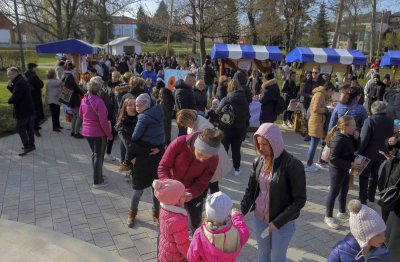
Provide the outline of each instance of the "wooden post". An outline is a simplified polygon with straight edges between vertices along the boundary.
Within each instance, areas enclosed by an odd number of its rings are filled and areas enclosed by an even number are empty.
[[[299,82],[300,90],[300,95],[303,90],[304,83],[305,71],[306,63],[301,63],[301,71],[302,69],[300,76],[300,84]]]
[[[392,72],[393,78],[392,76],[393,82],[396,78],[396,74],[398,67],[398,65],[395,65],[393,68],[393,74]]]

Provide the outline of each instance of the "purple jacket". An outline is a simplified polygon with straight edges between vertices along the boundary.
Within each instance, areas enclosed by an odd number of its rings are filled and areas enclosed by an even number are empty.
[[[109,123],[107,118],[108,112],[104,102],[99,96],[90,94],[85,94],[83,99],[82,99],[79,111],[79,115],[82,119],[82,135],[86,137],[101,137],[106,136],[110,141],[112,138],[112,136]]]

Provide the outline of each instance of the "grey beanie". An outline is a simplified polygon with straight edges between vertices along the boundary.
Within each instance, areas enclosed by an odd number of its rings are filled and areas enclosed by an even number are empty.
[[[136,104],[139,104],[145,106],[146,110],[148,108],[150,108],[151,104],[151,100],[150,96],[146,93],[142,94],[140,94],[136,99]]]

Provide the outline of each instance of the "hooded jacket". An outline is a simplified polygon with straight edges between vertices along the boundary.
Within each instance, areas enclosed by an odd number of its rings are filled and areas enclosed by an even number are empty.
[[[230,93],[224,98],[222,100],[216,112],[218,114],[221,110],[226,104],[231,104],[234,109],[235,113],[235,120],[232,126],[229,126],[233,128],[245,129],[248,127],[249,115],[249,104],[246,98],[245,93],[244,91],[240,90],[238,91],[234,91]],[[225,130],[230,127],[227,127],[223,126],[223,124],[221,124],[221,128],[225,133]]]
[[[174,85],[176,90],[175,93],[175,101],[176,107],[178,111],[182,109],[191,109],[196,110],[195,98],[194,97],[193,88],[187,85],[184,81],[185,80],[179,79],[181,80],[176,81],[175,85]]]
[[[196,159],[194,152],[194,143],[196,139],[201,132],[196,132],[191,134],[178,137],[169,145],[160,162],[158,168],[158,179],[174,179],[180,181],[185,185],[186,191],[192,194],[192,199],[199,197],[207,188],[209,183],[215,172],[218,164],[218,154],[202,162]]]
[[[276,125],[269,123],[264,123],[257,131],[253,137],[261,136],[268,140],[271,145],[274,155],[271,184],[269,194],[270,194],[269,205],[269,221],[279,228],[298,217],[306,202],[306,181],[305,177],[304,166],[300,161],[284,150],[283,138],[279,129]],[[241,203],[241,210],[244,215],[255,209],[255,201],[259,194],[260,190],[259,178],[264,161],[263,156],[258,156],[253,163],[253,167],[245,193]]]
[[[280,93],[278,85],[276,79],[272,79],[263,83],[262,88],[263,97],[258,101],[263,105],[261,105],[260,118],[260,123],[272,123],[277,120],[277,116],[275,113],[275,109]]]
[[[132,142],[138,142],[139,140],[155,146],[161,145],[165,143],[165,137],[163,125],[163,120],[164,116],[162,108],[160,105],[158,105],[149,108],[138,115],[138,120],[131,138]]]
[[[105,104],[101,97],[95,95],[89,94],[85,94],[81,102],[81,105],[79,109],[79,115],[82,119],[82,135],[86,137],[101,137],[106,136],[110,141],[112,138],[112,136],[109,123],[107,118],[108,112]]]
[[[356,262],[356,257],[358,253],[359,253],[361,249],[359,245],[355,239],[352,235],[348,235],[342,240],[336,243],[329,256],[327,262]],[[364,258],[360,258],[357,262],[365,262]]]
[[[236,213],[231,217],[232,223],[225,226],[217,230],[213,231],[207,228],[205,224],[204,224],[195,231],[187,256],[189,261],[194,262],[200,262],[204,261],[215,262],[219,261],[230,262],[234,262],[239,255],[242,248],[249,239],[250,233],[244,220],[242,214]],[[223,239],[226,238],[224,246],[237,246],[234,252],[225,252],[210,242],[209,238],[214,239],[219,237]],[[208,237],[204,234],[211,235]]]
[[[187,261],[186,257],[190,244],[188,232],[188,215],[187,211],[183,208],[177,206],[165,205],[161,203],[160,214],[159,218],[160,224],[160,232],[158,253],[158,261],[163,262],[181,262]]]
[[[310,107],[310,116],[308,122],[308,132],[309,136],[319,138],[325,138],[324,124],[326,120],[326,116],[325,114],[327,111],[326,105],[326,101],[327,93],[324,86],[320,86],[313,90],[313,96],[311,100]]]

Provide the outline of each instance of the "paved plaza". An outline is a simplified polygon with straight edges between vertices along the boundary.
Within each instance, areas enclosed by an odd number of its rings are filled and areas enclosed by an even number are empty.
[[[29,224],[68,235],[76,239],[85,241],[105,250],[112,252],[130,261],[156,261],[156,242],[158,230],[151,217],[151,190],[147,189],[140,203],[135,227],[131,229],[126,226],[127,213],[130,203],[132,188],[117,171],[117,162],[104,162],[104,172],[107,177],[109,186],[101,189],[92,189],[91,153],[87,141],[70,137],[70,130],[64,129],[62,133],[51,132],[51,122],[47,121],[42,127],[42,137],[36,139],[36,151],[23,157],[17,155],[21,147],[21,143],[18,134],[0,138],[0,218]],[[333,245],[349,232],[348,224],[344,224],[339,230],[330,230],[323,222],[325,201],[329,182],[327,170],[314,174],[307,174],[307,203],[296,223],[296,233],[290,244],[288,255],[290,261],[325,261]],[[251,144],[250,134],[243,145],[241,174],[238,178],[230,174],[222,181],[220,189],[232,197],[236,205],[240,202],[247,184],[251,166],[255,153]],[[283,130],[286,149],[304,162],[308,146],[299,135],[287,130]],[[251,237],[242,251],[238,261],[257,261],[257,245],[252,223],[253,214],[249,213],[245,218],[251,231]],[[119,139],[114,143],[113,154],[119,156]],[[356,191],[350,190],[349,198],[356,198]],[[68,128],[69,124],[63,123],[64,127]],[[173,135],[177,133],[174,125]]]

